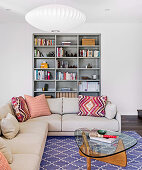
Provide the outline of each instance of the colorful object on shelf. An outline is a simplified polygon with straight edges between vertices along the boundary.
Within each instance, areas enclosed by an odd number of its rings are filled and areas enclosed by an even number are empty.
[[[107,96],[94,96],[96,97],[91,96],[87,96],[79,95],[79,111],[78,115],[83,116],[88,116],[103,117],[105,116],[105,108],[107,100]]]
[[[19,122],[23,122],[29,119],[30,117],[30,115],[27,104],[26,103],[26,102],[22,96],[18,96],[20,97],[13,97],[11,101],[12,101],[12,105],[15,115]]]
[[[48,68],[48,65],[44,60],[43,63],[42,62],[40,68]]]
[[[95,39],[82,39],[82,45],[91,45],[89,46],[94,45],[95,45]]]

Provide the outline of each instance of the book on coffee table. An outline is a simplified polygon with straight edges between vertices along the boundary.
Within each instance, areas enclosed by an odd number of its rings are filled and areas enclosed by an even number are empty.
[[[95,141],[97,141],[109,143],[113,143],[116,139],[117,138],[105,138],[95,137],[91,137],[90,135],[90,140],[93,141],[97,140]]]

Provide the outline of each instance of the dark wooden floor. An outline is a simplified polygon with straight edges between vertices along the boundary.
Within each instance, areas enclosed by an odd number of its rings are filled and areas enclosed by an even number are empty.
[[[138,116],[130,116],[122,115],[122,132],[123,130],[128,131],[136,131],[138,134],[142,136],[142,119],[138,118]]]

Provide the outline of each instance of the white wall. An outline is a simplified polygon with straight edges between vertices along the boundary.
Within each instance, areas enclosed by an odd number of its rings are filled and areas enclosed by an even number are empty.
[[[102,95],[107,95],[109,99],[118,106],[118,110],[123,114],[137,114],[137,109],[140,108],[142,109],[142,24],[86,24],[77,29],[70,31],[71,32],[94,33],[102,33]],[[27,94],[32,95],[32,33],[36,33],[41,32],[33,28],[26,24],[1,24],[0,27],[0,105],[6,102],[13,96],[17,96]]]

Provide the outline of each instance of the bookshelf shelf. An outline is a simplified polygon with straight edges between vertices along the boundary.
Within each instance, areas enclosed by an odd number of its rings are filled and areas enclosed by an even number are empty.
[[[101,46],[99,45],[91,45],[93,46],[89,45],[79,45],[80,48],[99,48]]]
[[[78,80],[55,80],[58,82],[76,82]]]
[[[56,80],[33,80],[36,82],[54,82]]]
[[[80,70],[99,70],[101,68],[77,68]]]
[[[76,97],[81,94],[86,95],[96,96],[101,95],[101,34],[89,33],[85,34],[79,33],[59,33],[55,34],[51,33],[37,33],[33,35],[33,96],[38,96],[36,95],[44,94],[48,96],[57,97]],[[82,45],[82,39],[95,39],[95,45]],[[43,63],[47,63],[49,68],[40,68],[41,64],[43,65]],[[44,86],[48,87],[46,91],[41,90],[46,87]],[[84,92],[84,88],[87,86],[88,90]],[[95,75],[97,79],[91,79]],[[66,91],[60,90],[64,87]],[[88,79],[83,79],[83,77],[88,77]],[[99,53],[96,56],[96,50]],[[90,64],[92,68],[85,68],[90,66]],[[56,89],[53,91],[49,89]],[[66,90],[67,87],[70,91]],[[68,43],[69,45],[64,45]]]
[[[55,91],[33,91],[36,93],[55,93]]]
[[[95,93],[93,92],[97,93],[101,93],[97,91],[80,91],[78,92],[85,93]]]
[[[79,59],[100,59],[100,57],[79,57]]]
[[[34,70],[55,70],[55,68],[34,68]]]
[[[55,46],[34,46],[34,48],[55,48]]]
[[[77,45],[56,45],[56,47],[60,47],[69,48],[77,48]]]
[[[79,57],[55,57],[58,59],[77,59]]]
[[[34,59],[55,59],[55,57],[34,57]]]
[[[88,81],[93,82],[99,82],[101,80],[94,80],[90,79],[92,80],[79,80],[77,81],[84,82],[90,82]]]
[[[77,91],[78,90],[74,91],[65,91],[57,90],[59,91],[55,91],[57,92],[70,93],[76,93]]]

